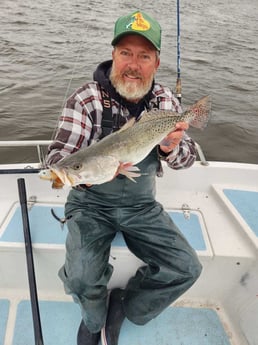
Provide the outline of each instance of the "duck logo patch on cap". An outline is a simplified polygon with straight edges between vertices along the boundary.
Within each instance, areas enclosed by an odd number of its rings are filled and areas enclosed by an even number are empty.
[[[114,37],[111,43],[114,47],[118,43],[120,39],[126,35],[131,34],[137,34],[142,36],[152,43],[157,50],[160,51],[161,45],[161,28],[158,22],[143,11],[136,10],[132,13],[118,18],[115,24],[114,31]]]
[[[138,12],[132,16],[130,21],[127,25],[126,28],[129,29],[129,28],[133,30],[140,31],[144,31],[149,30],[151,26],[149,22],[143,17],[142,13]]]

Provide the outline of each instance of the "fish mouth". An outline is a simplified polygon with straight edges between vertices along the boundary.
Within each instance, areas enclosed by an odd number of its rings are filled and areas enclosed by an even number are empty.
[[[56,175],[52,170],[48,169],[44,169],[39,172],[39,177],[44,180],[54,180],[56,177]]]
[[[69,185],[73,186],[77,184],[76,181],[77,179],[74,178],[70,175],[65,175],[66,178],[68,182],[67,184],[71,184]]]
[[[77,183],[79,176],[73,176],[70,174],[68,172],[64,167],[63,169],[57,170],[58,169],[53,169],[54,173],[57,175],[64,185],[73,186],[75,186]]]

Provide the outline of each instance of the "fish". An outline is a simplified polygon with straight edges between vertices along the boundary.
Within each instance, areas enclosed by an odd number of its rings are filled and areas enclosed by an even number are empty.
[[[151,151],[158,144],[171,132],[175,130],[177,122],[185,122],[196,128],[203,129],[206,127],[210,117],[211,109],[211,96],[208,95],[202,98],[181,114],[168,110],[159,110],[143,111],[138,119],[132,118],[122,127],[117,131],[112,133],[101,140],[89,146],[82,148],[76,152],[65,157],[56,163],[41,171],[40,178],[51,180],[53,183],[52,188],[60,188],[64,185],[73,187],[80,184],[92,185],[105,183],[112,180],[118,174],[122,174],[135,182],[135,178],[141,176],[141,173],[135,165],[143,160]]]

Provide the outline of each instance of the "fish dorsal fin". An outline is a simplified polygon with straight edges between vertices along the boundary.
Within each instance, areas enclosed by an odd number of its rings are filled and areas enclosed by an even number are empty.
[[[119,132],[121,132],[131,127],[135,124],[136,120],[134,117],[132,118],[122,126],[119,130]]]
[[[138,120],[141,123],[148,122],[154,119],[155,117],[156,116],[160,118],[164,117],[165,118],[169,116],[177,116],[181,115],[177,113],[172,111],[173,110],[165,110],[157,109],[153,109],[149,111],[146,111],[146,110],[142,112]]]
[[[145,110],[143,110],[138,119],[138,121],[142,123],[143,122],[144,122],[150,121],[151,117],[153,120],[153,112],[155,112],[158,110],[151,111],[151,114]]]

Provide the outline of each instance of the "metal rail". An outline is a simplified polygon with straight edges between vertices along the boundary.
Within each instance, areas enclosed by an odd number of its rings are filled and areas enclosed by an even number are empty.
[[[209,164],[205,157],[205,156],[201,147],[196,141],[195,143],[196,147],[200,160],[201,164],[205,166],[208,166]]]
[[[0,147],[11,147],[16,146],[14,147],[21,146],[47,146],[53,142],[50,140],[21,140],[19,141],[0,141]]]
[[[0,147],[35,147],[37,150],[38,161],[42,167],[43,166],[45,165],[44,159],[44,155],[42,151],[42,147],[50,145],[53,142],[50,140],[22,140],[20,141],[0,141]]]
[[[29,141],[27,140],[21,141],[23,140],[19,141],[0,141],[0,147],[19,147],[24,146],[24,147],[28,146],[35,147],[37,148],[38,158],[39,163],[43,166],[44,160],[42,156],[42,152],[41,147],[50,145],[53,142],[50,140],[33,140]],[[200,160],[201,164],[205,166],[209,165],[208,161],[207,161],[203,152],[199,144],[196,141],[196,146],[197,150]],[[30,170],[28,169],[27,169],[26,173]],[[26,169],[22,169],[23,172]],[[0,168],[0,172],[1,174],[1,170]]]

